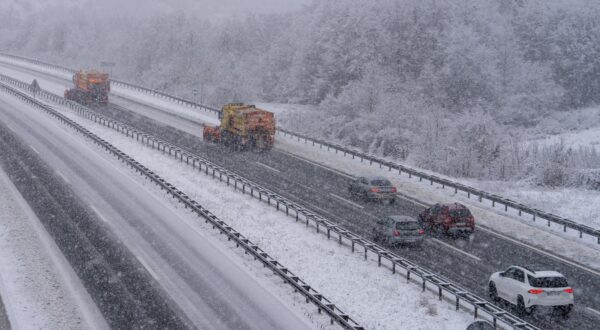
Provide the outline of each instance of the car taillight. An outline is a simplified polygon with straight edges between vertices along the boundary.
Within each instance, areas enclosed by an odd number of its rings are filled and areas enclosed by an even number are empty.
[[[572,288],[568,288],[564,290],[564,292],[572,294],[574,290]]]
[[[452,218],[449,216],[445,218],[444,222],[447,224],[453,223],[452,222]]]
[[[397,188],[396,187],[392,187],[391,190],[392,193],[396,193],[397,192]]]
[[[475,217],[471,216],[469,218],[469,222],[471,225],[475,225],[474,224],[475,220],[474,222],[474,218]]]
[[[540,294],[544,292],[544,290],[540,289],[532,289],[528,290],[529,293],[534,294]]]
[[[393,236],[398,237],[396,236],[400,236],[400,231],[398,230],[394,230],[393,232]]]
[[[371,188],[370,191],[371,192],[379,193],[380,191],[380,189],[378,188]]]
[[[425,231],[422,229],[420,229],[418,233],[421,235],[425,234]]]

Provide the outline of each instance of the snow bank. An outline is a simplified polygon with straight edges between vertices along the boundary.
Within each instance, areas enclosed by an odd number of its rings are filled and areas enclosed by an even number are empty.
[[[0,293],[13,329],[109,329],[83,286],[58,248],[49,236],[33,212],[1,168],[0,170]]]

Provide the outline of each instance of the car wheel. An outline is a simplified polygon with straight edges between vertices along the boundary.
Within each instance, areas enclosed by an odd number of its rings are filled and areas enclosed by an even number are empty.
[[[373,234],[373,241],[377,243],[378,241],[379,243],[380,239],[379,235],[375,232]]]
[[[364,191],[363,196],[364,201],[368,202],[369,200],[367,192],[365,192]]]
[[[573,308],[573,306],[571,303],[570,305],[560,306],[558,306],[554,307],[555,310],[559,312],[561,316],[567,317],[569,315]]]
[[[530,315],[533,311],[534,310],[533,306],[529,308],[526,308],[525,305],[523,297],[519,295],[517,299],[517,307],[516,305],[517,314],[521,316],[528,315]]]
[[[390,200],[390,204],[395,204],[396,200],[395,198],[394,198]]]
[[[494,282],[490,282],[489,285],[488,292],[489,296],[493,303],[494,302],[498,302],[499,299],[497,294],[497,290]]]

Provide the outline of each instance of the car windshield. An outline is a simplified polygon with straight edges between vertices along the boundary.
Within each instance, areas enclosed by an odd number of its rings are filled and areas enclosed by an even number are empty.
[[[397,222],[396,225],[396,229],[399,230],[416,230],[420,228],[417,222]]]
[[[451,210],[449,211],[449,215],[454,218],[461,218],[468,217],[471,215],[469,210],[467,209],[454,209],[456,210]]]
[[[371,183],[374,186],[378,186],[382,187],[387,186],[391,186],[391,184],[390,182],[386,180],[376,179],[377,180],[372,180]]]
[[[555,276],[557,277],[538,277],[528,276],[531,287],[546,288],[560,288],[569,286],[567,280],[563,277]]]

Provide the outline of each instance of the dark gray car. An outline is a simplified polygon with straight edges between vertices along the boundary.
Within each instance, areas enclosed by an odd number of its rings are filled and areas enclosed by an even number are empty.
[[[391,245],[404,244],[410,244],[421,245],[424,239],[425,232],[419,221],[416,219],[408,216],[396,215],[391,215],[377,221],[373,229],[375,241],[380,241]]]
[[[382,201],[385,200],[395,203],[397,189],[392,185],[390,181],[383,177],[377,176],[370,177],[360,177],[350,183],[349,192],[353,195],[359,196],[367,201],[374,200],[378,200]]]

